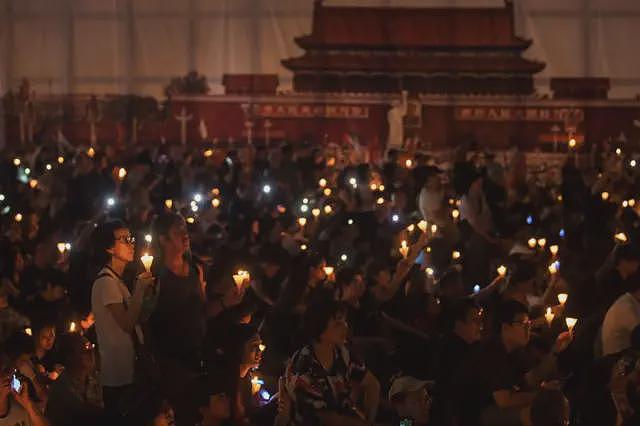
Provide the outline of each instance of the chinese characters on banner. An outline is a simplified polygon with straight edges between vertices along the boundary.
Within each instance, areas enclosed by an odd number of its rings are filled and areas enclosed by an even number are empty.
[[[268,118],[315,118],[356,119],[367,119],[369,116],[369,108],[357,105],[331,105],[295,104],[283,103],[281,104],[254,104],[252,111],[254,116]]]
[[[495,107],[476,106],[472,107],[456,107],[454,113],[455,119],[459,121],[517,121],[550,122],[580,123],[584,121],[584,113],[583,109],[569,108],[525,107]]]

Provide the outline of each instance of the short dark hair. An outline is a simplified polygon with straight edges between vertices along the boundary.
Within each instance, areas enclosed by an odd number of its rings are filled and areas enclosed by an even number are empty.
[[[474,310],[478,310],[479,308],[472,299],[468,298],[464,298],[466,299],[461,299],[454,302],[448,307],[443,315],[446,321],[446,325],[448,330],[452,330],[458,321],[465,322],[467,321],[470,312]]]
[[[638,249],[637,245],[632,243],[617,245],[614,252],[614,260],[616,265],[622,260],[632,261],[636,260],[636,261],[640,260],[640,252]]]
[[[119,229],[127,229],[128,227],[123,221],[117,220],[109,220],[111,221],[104,222],[98,225],[94,231],[91,239],[93,246],[93,256],[99,264],[105,264],[109,261],[111,257],[107,252],[107,250],[113,248],[115,244],[115,231]]]
[[[530,411],[531,420],[533,426],[563,426],[566,415],[565,410],[566,399],[564,395],[560,390],[550,389],[541,389],[535,396],[532,403]]]
[[[72,366],[77,364],[81,353],[85,350],[85,345],[90,342],[85,337],[78,333],[67,332],[61,335],[59,339],[60,356],[64,365],[67,367]]]
[[[528,315],[529,313],[526,307],[519,302],[511,300],[499,303],[496,312],[496,323],[498,327],[499,327],[505,324],[511,324],[515,321],[518,315]]]
[[[522,260],[516,261],[510,266],[509,280],[507,285],[512,286],[534,279],[536,276],[536,269],[534,265],[527,261]]]
[[[316,300],[313,300],[307,308],[303,318],[303,327],[307,338],[316,342],[326,329],[331,319],[336,317],[339,313],[345,313],[346,309],[343,304],[331,299],[324,298],[320,298]]]

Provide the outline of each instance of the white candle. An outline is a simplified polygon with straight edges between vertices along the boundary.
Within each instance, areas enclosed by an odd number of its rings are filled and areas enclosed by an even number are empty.
[[[559,250],[559,246],[554,244],[549,247],[550,253],[554,256],[556,256]]]
[[[620,232],[616,234],[615,235],[614,237],[617,242],[622,243],[626,243],[628,239],[627,238],[626,234],[624,232]]]
[[[572,332],[573,329],[577,323],[578,320],[575,318],[566,317],[565,321],[569,332]]]
[[[563,306],[564,306],[568,298],[568,294],[564,293],[559,293],[557,296],[559,303]]]
[[[499,276],[504,277],[505,277],[507,272],[507,268],[503,265],[500,265],[497,269]]]
[[[149,253],[144,253],[144,255],[140,258],[147,272],[150,272],[154,257],[153,256],[148,254]]]
[[[426,232],[428,225],[427,221],[423,220],[422,219],[419,223],[418,221],[418,227],[422,232]]]
[[[546,309],[545,318],[546,320],[549,325],[550,327],[551,325],[553,320],[555,316],[555,315],[552,311],[551,307],[549,307]]]

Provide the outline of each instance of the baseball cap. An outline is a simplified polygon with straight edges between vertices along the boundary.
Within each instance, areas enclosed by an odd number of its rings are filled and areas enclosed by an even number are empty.
[[[390,401],[391,401],[399,395],[405,393],[414,392],[426,387],[430,387],[435,383],[432,381],[427,381],[419,380],[413,377],[409,376],[402,376],[395,379],[392,383],[388,393],[388,397]]]

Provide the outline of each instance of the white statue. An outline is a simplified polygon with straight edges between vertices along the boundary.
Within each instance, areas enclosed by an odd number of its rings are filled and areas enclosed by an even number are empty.
[[[395,100],[391,103],[391,107],[387,114],[389,129],[387,144],[387,149],[402,149],[404,138],[404,124],[403,120],[407,112],[408,102],[407,104],[408,91],[402,91],[402,96],[401,100]]]
[[[199,133],[202,140],[202,141],[206,141],[208,137],[208,129],[206,124],[204,120],[202,119],[201,118],[199,125]]]

